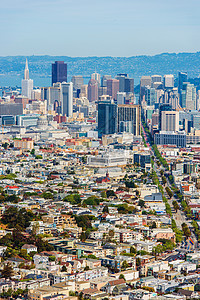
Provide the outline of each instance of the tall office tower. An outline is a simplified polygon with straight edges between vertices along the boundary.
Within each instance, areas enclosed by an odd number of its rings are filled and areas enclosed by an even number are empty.
[[[111,75],[103,75],[103,76],[101,80],[101,86],[103,87],[107,87],[107,80],[112,78]]]
[[[187,72],[179,72],[178,75],[178,91],[180,95],[183,85],[183,83],[187,82]]]
[[[117,95],[117,103],[118,105],[122,105],[125,104],[126,98],[126,93],[124,92],[118,92]]]
[[[193,128],[197,129],[195,130],[200,130],[200,114],[198,114],[200,113],[196,114],[192,116],[193,118]]]
[[[88,85],[82,85],[81,87],[80,96],[79,94],[80,99],[82,97],[88,98]]]
[[[101,79],[101,75],[96,72],[91,75],[91,79],[97,81],[99,86],[100,86]]]
[[[162,90],[160,90],[160,89],[156,90],[157,97],[157,101],[155,102],[162,103],[160,99],[161,99],[164,93],[164,90],[161,89]]]
[[[124,73],[120,74],[117,74],[116,79],[119,80],[119,92],[125,92],[125,79],[128,78],[128,74]]]
[[[172,131],[176,132],[179,131],[179,112],[177,111],[162,111],[161,122],[161,131]]]
[[[31,99],[31,95],[33,88],[33,80],[31,79],[29,79],[29,75],[28,62],[26,58],[26,63],[24,73],[24,79],[22,81],[22,96],[29,97],[27,98]]]
[[[98,93],[99,97],[103,95],[107,95],[107,87],[102,86],[98,88]]]
[[[98,99],[98,82],[96,80],[92,79],[91,78],[88,84],[88,99],[90,102],[95,101],[99,100]]]
[[[119,80],[115,79],[108,79],[107,82],[107,94],[113,97],[114,100],[117,100],[117,93],[119,90]]]
[[[169,104],[161,104],[159,108],[159,124],[158,129],[161,130],[162,116],[162,112],[165,111],[172,111],[173,110],[171,105]]]
[[[173,106],[173,107],[177,107],[179,103],[179,99],[178,95],[177,88],[172,88],[174,89],[168,89],[163,92],[159,98],[159,103],[167,104],[171,104],[174,103]]]
[[[147,86],[151,86],[151,77],[149,76],[142,76],[140,80],[140,81],[140,104],[143,99],[145,95],[145,87]]]
[[[200,90],[198,90],[197,93],[196,108],[199,112],[200,108]]]
[[[73,88],[74,90],[81,89],[81,86],[84,85],[84,81],[82,76],[80,75],[75,75],[77,76],[73,76],[71,79],[72,84],[73,82]]]
[[[101,137],[103,136],[101,135],[112,134],[113,134],[117,132],[117,106],[112,99],[111,101],[107,100],[109,101],[100,101],[98,104],[98,136]]]
[[[195,89],[194,84],[191,84],[187,82],[185,83],[183,83],[181,91],[180,99],[180,103],[181,107],[185,108],[189,110],[195,110],[196,108],[196,87]]]
[[[24,79],[27,80],[29,79],[29,73],[28,62],[26,58],[26,61],[24,73]]]
[[[155,129],[153,127],[156,127],[158,130],[159,118],[159,114],[156,112],[155,112],[152,114],[152,129]]]
[[[129,93],[133,93],[134,95],[134,79],[132,78],[125,78],[125,83],[124,92]]]
[[[173,88],[174,86],[174,75],[170,74],[171,75],[164,75],[163,81],[164,85],[164,89],[165,88],[169,89],[167,88]]]
[[[118,105],[118,115],[117,122],[118,132],[123,132],[126,127],[128,130],[128,132],[130,132],[137,136],[141,134],[141,109],[140,105]]]
[[[62,61],[54,61],[56,62],[52,64],[52,86],[53,84],[53,83],[57,83],[58,82],[62,83],[63,82],[67,82],[67,64]]]
[[[140,80],[140,87],[151,86],[151,77],[149,76],[142,76]]]
[[[151,78],[152,83],[158,82],[162,82],[162,76],[160,75],[152,75]]]
[[[72,116],[73,110],[73,84],[72,82],[66,83],[68,82],[63,82],[61,85],[61,105],[62,113],[63,117],[65,115],[68,117]]]
[[[61,112],[57,110],[60,110],[61,104],[61,83],[54,83],[53,86],[49,87],[42,87],[41,90],[41,99],[43,100],[47,100],[47,109],[48,111],[53,110],[51,111],[55,110],[57,112]]]
[[[151,86],[146,86],[145,89],[145,100],[147,103],[147,105],[151,106],[155,104],[157,101],[157,96],[156,89],[154,88],[149,87]]]
[[[179,97],[177,95],[173,94],[170,98],[169,104],[170,103],[172,105],[172,109],[175,110],[179,108]]]

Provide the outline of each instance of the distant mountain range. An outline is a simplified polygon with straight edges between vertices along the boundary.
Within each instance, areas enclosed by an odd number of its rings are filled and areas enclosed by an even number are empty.
[[[37,77],[51,77],[51,64],[56,60],[64,60],[68,65],[68,77],[70,81],[72,75],[82,75],[85,77],[89,77],[95,70],[102,75],[107,74],[114,76],[119,73],[128,73],[130,77],[135,78],[139,83],[139,78],[143,75],[149,75],[158,74],[162,75],[167,74],[174,74],[176,78],[179,71],[187,71],[190,78],[199,77],[200,73],[200,52],[194,53],[164,53],[152,56],[113,57],[78,57],[56,56],[28,56],[30,76]],[[0,81],[2,76],[6,76],[9,75],[23,77],[23,74],[26,56],[8,56],[6,57],[0,57]]]

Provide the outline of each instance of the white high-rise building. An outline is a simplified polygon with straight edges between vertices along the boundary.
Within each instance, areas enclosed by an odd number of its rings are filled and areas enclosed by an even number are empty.
[[[66,115],[68,117],[72,116],[73,110],[73,84],[72,82],[66,83],[68,82],[62,82],[61,87],[61,107],[63,116]]]
[[[161,131],[169,131],[178,132],[179,130],[179,112],[177,111],[162,111],[161,120]]]
[[[184,82],[181,91],[181,106],[189,110],[195,110],[196,108],[196,89],[194,85],[195,84],[191,84],[188,82],[185,83]]]
[[[28,62],[26,58],[26,63],[24,73],[24,79],[22,81],[22,95],[30,99],[31,99],[31,95],[33,88],[33,80],[31,79],[29,79],[29,75]]]
[[[126,96],[126,92],[117,92],[117,103],[118,105],[122,105],[125,104]]]
[[[174,86],[174,75],[170,74],[171,75],[164,75],[164,81],[163,84],[164,82],[164,87],[167,88],[173,88]]]

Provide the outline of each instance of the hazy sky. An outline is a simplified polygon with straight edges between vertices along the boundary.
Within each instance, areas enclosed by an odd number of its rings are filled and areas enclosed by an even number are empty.
[[[0,55],[38,55],[42,54],[55,55],[80,56],[131,56],[143,54],[157,54],[163,52],[195,52],[200,50],[200,19],[199,15],[200,7],[200,0],[99,0],[53,0],[0,0],[0,36],[1,40],[0,47]]]

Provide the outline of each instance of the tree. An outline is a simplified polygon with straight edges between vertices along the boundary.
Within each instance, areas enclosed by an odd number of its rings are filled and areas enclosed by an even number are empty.
[[[168,187],[166,187],[166,191],[170,198],[172,198],[173,194],[170,188]]]
[[[83,243],[86,239],[86,236],[84,231],[83,230],[80,236],[80,239]]]
[[[135,247],[131,246],[130,249],[130,253],[135,254],[137,253],[137,251]]]
[[[24,294],[24,290],[19,288],[19,290],[18,288],[16,292],[15,290],[12,294],[13,297],[16,298],[20,295],[23,295]]]
[[[6,150],[7,149],[9,144],[6,142],[2,144],[2,147]]]
[[[179,208],[178,202],[174,200],[172,203],[175,210],[177,212]]]
[[[105,205],[103,208],[102,212],[105,213],[109,213],[109,210],[108,205]]]
[[[145,201],[140,199],[138,203],[138,204],[141,208],[145,206]]]
[[[65,265],[63,265],[61,269],[61,272],[67,272],[67,269]]]
[[[108,199],[110,196],[114,196],[112,197],[116,196],[114,191],[112,190],[108,190],[106,191],[107,197]]]
[[[138,186],[132,181],[125,181],[125,184],[127,188],[135,188]]]
[[[84,199],[84,203],[88,204],[86,205],[90,205],[94,206],[99,205],[100,201],[96,196],[92,196],[88,197],[85,201]]]
[[[101,197],[105,199],[107,198],[107,196],[106,191],[102,191],[101,193]]]
[[[11,264],[10,263],[6,263],[8,264],[4,265],[4,267],[2,271],[1,272],[1,276],[6,279],[10,279],[14,274],[13,268]]]
[[[54,256],[49,256],[49,261],[53,262],[56,261],[56,257]]]
[[[6,291],[3,290],[3,293],[1,294],[3,298],[7,298],[10,299],[13,293],[13,290],[10,288]]]
[[[141,288],[150,292],[155,292],[154,288],[152,287],[145,286],[143,287]]]
[[[78,296],[78,300],[82,300],[83,298],[83,292],[80,292]]]
[[[115,233],[114,230],[109,230],[109,233],[108,234],[111,239],[114,238]]]
[[[39,222],[36,222],[32,227],[32,235],[34,236],[38,234],[39,233],[39,229],[40,227]]]
[[[187,224],[185,223],[182,224],[182,229],[184,233],[184,234],[186,237],[187,238],[191,236],[191,233],[189,228]]]
[[[132,213],[136,211],[136,210],[134,206],[128,206],[127,203],[122,203],[124,204],[120,204],[117,206],[118,212],[119,213],[123,214]]]
[[[90,255],[89,253],[88,258],[93,259],[97,259],[97,257],[95,255],[91,254]]]
[[[164,250],[162,245],[157,245],[157,246],[153,248],[152,253],[155,257],[156,259],[157,255],[158,254],[159,254],[163,252]]]
[[[43,192],[41,195],[42,198],[47,199],[53,199],[53,194],[50,192]]]
[[[27,211],[23,208],[19,210],[18,209],[17,207],[12,206],[5,210],[5,211],[2,217],[2,223],[8,225],[9,228],[16,228],[17,225],[23,230],[29,226],[30,225],[30,221],[32,221],[34,217],[34,215],[31,211]]]
[[[14,195],[6,195],[5,197],[5,201],[8,202],[14,203],[18,203],[20,198],[18,196]]]
[[[156,223],[154,220],[151,226],[152,229],[157,228]]]
[[[34,156],[35,154],[35,149],[33,148],[30,153],[30,154]]]
[[[166,177],[164,176],[162,176],[162,181],[164,185],[167,183]]]
[[[136,257],[136,266],[140,266],[141,264],[141,259],[138,257]]]
[[[126,280],[123,274],[120,274],[119,279],[124,279],[125,282]]]
[[[129,266],[126,260],[124,260],[121,267],[122,270],[126,270]]]
[[[30,256],[27,254],[27,250],[25,249],[21,249],[19,254],[20,256],[21,257],[28,260],[31,260]]]
[[[82,162],[85,163],[87,162],[87,156],[83,155],[85,156],[82,156]]]
[[[63,201],[68,202],[74,205],[81,203],[81,198],[79,194],[70,194],[72,195],[67,195],[63,200]]]
[[[93,219],[93,217],[88,215],[80,215],[82,216],[75,215],[75,219],[78,226],[78,227],[82,227],[82,228],[84,231],[89,228],[91,229],[92,227],[91,223],[91,219]]]

